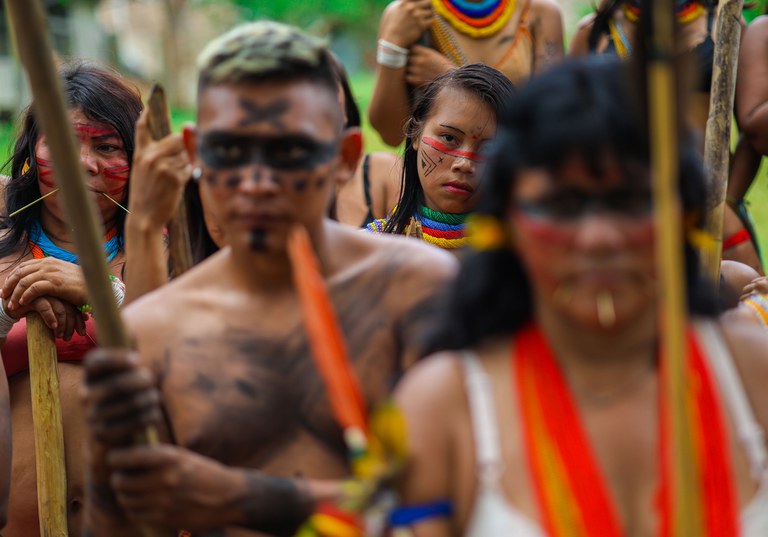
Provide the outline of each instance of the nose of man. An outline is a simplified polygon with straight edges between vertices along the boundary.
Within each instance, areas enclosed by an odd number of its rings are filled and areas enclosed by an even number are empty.
[[[240,189],[245,193],[251,195],[260,195],[273,196],[280,188],[280,179],[274,170],[269,167],[262,164],[255,164],[241,171],[241,180],[239,184]]]

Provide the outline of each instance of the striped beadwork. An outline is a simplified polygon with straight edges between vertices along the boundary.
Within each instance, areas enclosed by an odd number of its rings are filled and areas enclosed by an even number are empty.
[[[506,26],[516,8],[516,0],[484,0],[478,3],[469,2],[465,0],[432,0],[433,7],[437,15],[444,18],[455,30],[474,38],[483,38],[492,36]]]
[[[702,4],[697,0],[675,0],[675,14],[679,23],[686,24],[695,20],[704,13],[705,10]],[[641,10],[641,0],[628,0],[624,7],[624,16],[632,23],[639,21]]]

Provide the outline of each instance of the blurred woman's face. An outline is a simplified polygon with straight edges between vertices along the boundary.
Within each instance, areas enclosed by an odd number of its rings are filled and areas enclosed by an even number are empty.
[[[469,92],[461,89],[445,88],[438,93],[432,107],[432,111],[425,121],[421,132],[412,145],[417,154],[417,163],[420,181],[424,194],[425,204],[429,209],[446,213],[463,213],[471,211],[476,205],[479,174],[482,158],[480,154],[484,146],[496,133],[496,117],[491,107]]]
[[[646,171],[629,172],[612,159],[606,158],[598,177],[580,156],[573,156],[555,173],[540,169],[521,170],[516,179],[510,202],[509,221],[515,248],[523,263],[533,287],[535,301],[587,328],[611,329],[632,321],[635,316],[653,304],[655,291],[654,246],[654,231],[651,207],[651,193]]]

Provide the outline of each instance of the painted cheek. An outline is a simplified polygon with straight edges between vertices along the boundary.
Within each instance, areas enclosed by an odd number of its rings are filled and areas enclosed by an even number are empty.
[[[130,172],[130,168],[126,159],[116,158],[106,162],[102,172],[105,182],[105,187],[108,194],[113,195],[121,194],[126,188]]]
[[[38,179],[40,183],[51,189],[55,188],[53,173],[53,167],[52,162],[36,155],[36,159],[38,167]]]
[[[514,215],[513,219],[516,224],[521,235],[532,238],[532,242],[540,244],[544,248],[555,246],[563,248],[572,246],[574,237],[574,233],[572,229],[569,230],[562,225],[556,225],[544,220],[531,218],[519,212]]]
[[[455,158],[464,158],[476,162],[482,161],[482,156],[477,153],[469,151],[462,151],[451,148],[440,142],[430,137],[422,137],[422,142],[443,154]]]

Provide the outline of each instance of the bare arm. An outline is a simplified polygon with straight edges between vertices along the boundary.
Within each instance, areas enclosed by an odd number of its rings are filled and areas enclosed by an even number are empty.
[[[581,19],[578,24],[577,29],[572,36],[569,45],[568,56],[573,57],[583,56],[590,53],[589,46],[589,36],[594,23],[594,14],[590,14]]]
[[[371,154],[371,173],[370,177],[371,185],[371,191],[374,193],[372,201],[374,217],[378,218],[385,218],[398,202],[399,196],[400,185],[402,174],[402,160],[398,156],[391,153],[380,152]]]
[[[755,20],[746,30],[743,37],[739,55],[739,65],[736,89],[736,107],[737,119],[741,130],[749,139],[753,147],[762,155],[768,154],[768,16],[763,16]]]
[[[406,470],[398,485],[402,506],[422,505],[454,498],[452,474],[452,464],[456,464],[448,420],[461,420],[460,425],[468,425],[462,419],[461,401],[463,393],[456,364],[445,356],[427,359],[413,368],[398,386],[395,395],[396,403],[404,415],[407,427],[409,449]],[[415,537],[446,537],[454,535],[452,521],[447,518],[435,518],[423,521],[411,527]]]
[[[532,5],[534,46],[534,73],[540,73],[564,58],[564,46],[562,14],[559,5],[552,0],[534,0]]]
[[[11,473],[11,421],[8,383],[2,360],[0,357],[0,530],[4,527],[7,521],[7,513],[8,501]]]
[[[403,140],[403,127],[410,113],[406,73],[407,67],[397,68],[377,65],[376,80],[369,108],[369,119],[384,141],[391,146],[396,146]],[[410,49],[427,29],[433,20],[430,0],[397,0],[386,8],[382,16],[378,37],[399,47]]]
[[[137,121],[136,136],[136,146],[131,173],[131,196],[126,224],[125,241],[126,259],[131,260],[126,263],[126,304],[166,283],[167,279],[167,255],[164,238],[164,227],[174,214],[183,194],[184,187],[191,174],[191,167],[180,134],[173,134],[157,142],[152,140],[147,127],[147,109]]]

